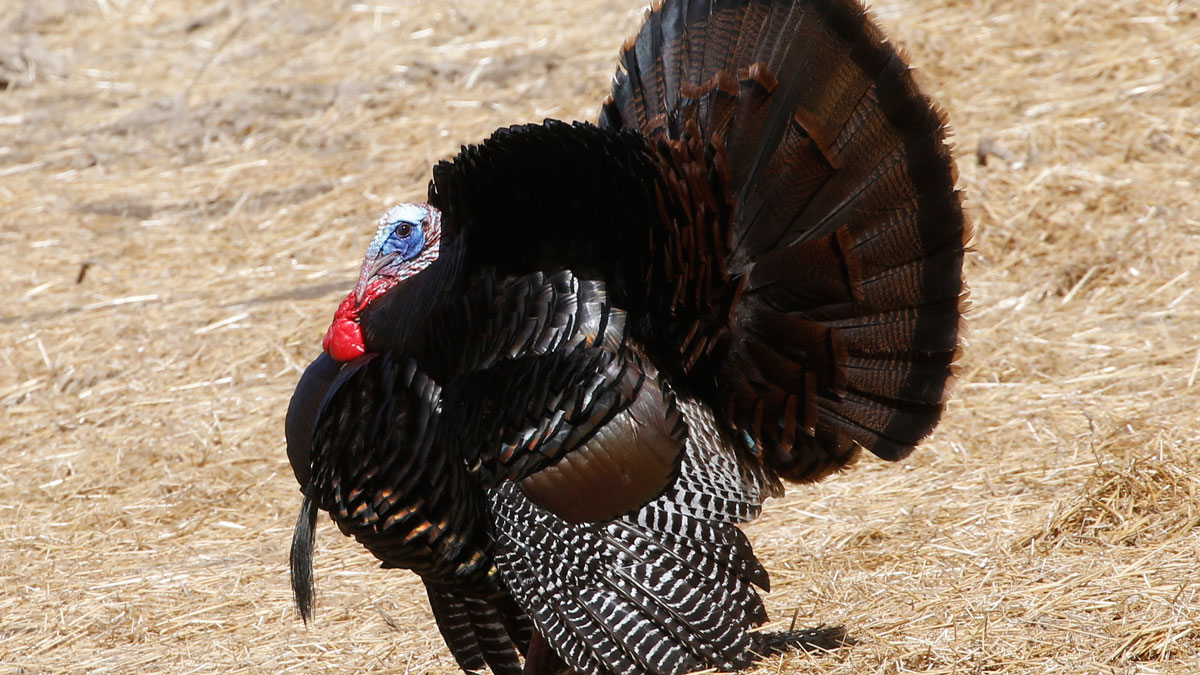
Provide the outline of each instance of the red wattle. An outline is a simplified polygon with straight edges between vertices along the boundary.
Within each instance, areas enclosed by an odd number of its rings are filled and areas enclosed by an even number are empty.
[[[360,325],[352,320],[338,317],[334,319],[327,332],[323,342],[323,349],[335,360],[341,362],[351,361],[366,352]]]

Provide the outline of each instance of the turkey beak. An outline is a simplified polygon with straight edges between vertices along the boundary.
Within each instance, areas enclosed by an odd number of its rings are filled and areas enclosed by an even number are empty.
[[[396,253],[390,253],[373,260],[369,264],[364,264],[360,277],[359,283],[355,286],[355,298],[356,304],[361,306],[365,291],[370,281],[375,278],[378,273],[395,259],[400,254]]]

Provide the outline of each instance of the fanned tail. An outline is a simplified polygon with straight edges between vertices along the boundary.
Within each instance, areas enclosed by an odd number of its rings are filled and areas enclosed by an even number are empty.
[[[640,128],[657,150],[683,205],[672,211],[671,233],[652,281],[666,287],[668,320],[653,331],[664,336],[659,349],[679,349],[691,387],[716,404],[720,417],[745,447],[787,478],[813,481],[850,462],[861,446],[886,459],[901,459],[934,428],[941,414],[956,357],[965,290],[961,272],[969,228],[962,213],[954,164],[945,142],[944,116],[918,89],[903,56],[890,45],[854,0],[670,0],[651,11],[636,40],[626,45],[612,95],[601,111],[602,128]]]

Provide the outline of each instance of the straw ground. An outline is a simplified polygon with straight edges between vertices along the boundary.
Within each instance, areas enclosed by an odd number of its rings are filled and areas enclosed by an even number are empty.
[[[639,22],[637,2],[334,1],[12,0],[0,6],[0,617],[0,670],[23,672],[455,672],[411,575],[377,570],[368,555],[323,521],[317,541],[317,621],[305,629],[290,602],[284,559],[299,497],[283,453],[282,417],[291,389],[352,278],[376,216],[392,203],[422,196],[431,164],[504,124],[549,118],[594,119],[622,40]],[[1200,335],[1200,17],[1196,3],[1160,1],[910,0],[877,2],[876,15],[893,38],[908,49],[925,88],[949,110],[976,240],[967,268],[974,304],[959,386],[938,432],[907,462],[894,466],[870,458],[819,485],[796,487],[748,530],[776,585],[767,602],[776,628],[843,624],[857,643],[831,652],[771,657],[754,673],[965,673],[1194,672],[1200,665]]]

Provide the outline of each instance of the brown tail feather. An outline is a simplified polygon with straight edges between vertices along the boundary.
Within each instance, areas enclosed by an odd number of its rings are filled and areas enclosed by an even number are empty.
[[[709,390],[727,424],[747,439],[747,447],[788,478],[813,480],[851,461],[858,446],[890,459],[900,458],[932,430],[940,415],[958,346],[963,249],[968,237],[940,111],[919,91],[904,60],[854,0],[668,0],[650,13],[636,41],[626,46],[612,96],[602,111],[601,124],[610,128],[637,127],[667,156],[668,185],[680,186],[681,211],[663,248],[660,281],[674,291],[661,333],[680,350],[692,387]],[[728,201],[698,208],[699,199]],[[708,187],[696,182],[706,172]]]

